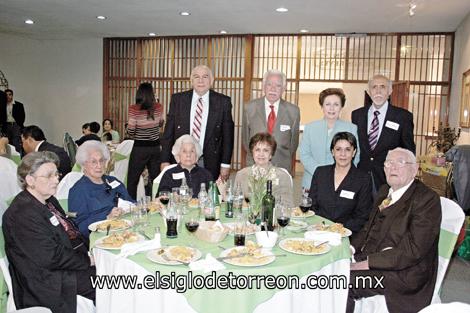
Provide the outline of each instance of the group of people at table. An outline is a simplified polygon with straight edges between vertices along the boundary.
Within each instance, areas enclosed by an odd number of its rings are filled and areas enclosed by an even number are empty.
[[[384,276],[384,289],[350,289],[346,312],[353,312],[355,299],[384,294],[389,312],[417,312],[431,302],[438,264],[438,243],[441,215],[439,196],[415,178],[418,169],[413,138],[413,120],[411,112],[392,106],[388,99],[392,91],[391,80],[381,75],[375,75],[369,82],[369,93],[373,104],[353,111],[351,124],[338,118],[346,102],[342,89],[330,88],[321,92],[319,101],[325,118],[306,124],[300,147],[301,160],[305,169],[302,185],[313,202],[312,208],[318,215],[342,224],[353,232],[351,240],[355,262],[351,263],[351,277],[359,275]],[[94,299],[89,277],[95,273],[93,256],[89,254],[88,227],[93,222],[120,216],[124,211],[117,206],[118,199],[135,201],[135,189],[128,184],[136,178],[129,173],[127,189],[117,178],[105,174],[106,164],[110,158],[109,150],[100,141],[86,141],[78,148],[76,159],[84,174],[69,191],[68,210],[78,214],[70,221],[54,196],[59,182],[58,157],[52,152],[31,152],[24,157],[18,168],[18,177],[24,190],[16,196],[2,218],[6,253],[10,262],[15,302],[18,307],[45,306],[55,312],[75,312],[77,294]],[[139,86],[136,104],[130,107],[128,132],[135,141],[129,167],[138,167],[137,173],[147,165],[152,180],[171,163],[178,164],[164,172],[159,185],[160,192],[181,186],[182,172],[195,198],[202,183],[229,179],[234,137],[234,126],[230,98],[210,89],[213,82],[212,72],[205,66],[196,66],[191,75],[193,89],[172,96],[163,134],[159,131],[163,124],[161,104],[156,104],[151,85],[145,82]],[[244,194],[249,192],[249,176],[255,168],[273,169],[277,178],[272,193],[281,197],[288,206],[295,206],[290,174],[292,158],[298,147],[300,114],[298,107],[280,98],[286,87],[286,76],[278,71],[268,71],[263,78],[264,96],[245,105],[242,128],[242,139],[250,165],[236,173],[235,181],[241,184]]]

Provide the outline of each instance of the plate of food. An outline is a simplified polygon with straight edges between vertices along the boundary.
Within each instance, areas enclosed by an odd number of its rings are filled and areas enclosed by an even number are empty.
[[[132,222],[128,220],[124,219],[113,219],[109,220],[104,220],[93,223],[88,226],[89,231],[98,231],[96,232],[106,233],[108,225],[112,225],[110,227],[110,231],[119,231],[127,229],[131,227],[132,226]]]
[[[253,224],[247,222],[246,225],[245,231],[246,231],[245,235],[252,235],[256,233],[257,229],[257,225]],[[236,223],[234,222],[230,223],[224,223],[223,225],[228,231],[230,235],[234,235],[234,232]]]
[[[258,245],[252,241],[248,241],[245,246],[239,246],[224,250],[220,255],[221,258],[228,257],[227,259],[222,259],[225,263],[237,266],[248,267],[252,267],[263,266],[274,262],[275,257],[271,251],[263,249]]]
[[[295,232],[299,232],[304,231],[307,229],[308,225],[306,222],[299,220],[292,220],[292,218],[286,228],[291,231]]]
[[[340,223],[334,223],[329,225],[325,224],[321,223],[323,224],[318,224],[312,225],[308,227],[308,230],[325,231],[333,232],[338,233],[340,234],[342,238],[351,236],[352,232],[352,231],[347,228],[346,228]]]
[[[146,239],[142,235],[129,231],[124,231],[122,232],[115,232],[108,236],[98,239],[95,243],[95,247],[110,250],[120,250],[122,246],[127,243],[131,243],[144,241]]]
[[[291,253],[302,255],[319,255],[324,254],[330,251],[331,247],[326,243],[319,245],[315,241],[302,238],[286,238],[279,243],[279,247],[284,250]]]
[[[180,265],[183,263],[189,263],[197,260],[201,258],[202,254],[200,250],[193,248],[185,246],[169,246],[169,247],[153,250],[147,252],[146,257],[151,261],[159,264],[168,265]]]
[[[302,212],[300,208],[301,207],[296,207],[291,209],[291,217],[294,218],[302,218],[311,217],[315,215],[315,212],[311,210],[310,210],[305,213]]]

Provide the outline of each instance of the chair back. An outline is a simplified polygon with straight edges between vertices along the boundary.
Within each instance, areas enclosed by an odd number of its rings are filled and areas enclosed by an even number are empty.
[[[166,171],[177,166],[177,164],[171,164],[163,169],[160,173],[154,180],[152,186],[152,200],[156,198],[157,195],[155,194],[157,193],[159,189],[159,185],[161,180],[163,176]]]
[[[0,177],[1,175],[0,184],[0,226],[1,224],[1,217],[9,205],[9,201],[11,201],[21,190],[17,177],[17,164],[10,159],[4,157],[0,157]]]
[[[11,160],[15,162],[16,165],[19,165],[21,161],[21,156],[20,154],[13,145],[9,144],[10,150],[11,151],[10,155]]]
[[[62,180],[60,182],[57,188],[57,190],[55,196],[57,198],[65,212],[69,211],[68,210],[68,201],[69,191],[75,184],[83,175],[83,173],[81,172],[74,172],[72,171],[64,176]]]
[[[115,151],[113,152],[111,158],[113,159],[110,161],[114,162],[114,167],[113,171],[109,175],[114,176],[124,183],[127,187],[127,177],[130,155],[133,147],[134,141],[132,140],[125,140],[117,146]]]
[[[1,225],[0,227],[0,267],[2,278],[0,283],[1,287],[0,288],[1,292],[0,297],[1,305],[0,309],[6,308],[5,312],[10,312],[16,310],[16,307],[14,302],[13,293],[11,277],[8,269],[9,265],[5,251],[5,244],[3,232]]]
[[[71,164],[75,164],[75,158],[77,150],[77,147],[73,139],[68,132],[65,132],[63,141],[63,145],[64,149],[67,153],[70,159],[71,163]]]

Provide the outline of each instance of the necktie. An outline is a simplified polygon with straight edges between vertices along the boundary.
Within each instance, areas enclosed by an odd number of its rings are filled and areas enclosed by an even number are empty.
[[[198,142],[200,140],[202,124],[203,104],[202,98],[199,98],[197,104],[196,112],[193,124],[193,130],[192,128],[193,136]]]
[[[392,199],[391,195],[388,195],[387,198],[384,199],[379,206],[379,210],[381,211],[390,205],[390,204],[392,200]]]
[[[372,121],[368,136],[368,139],[371,150],[374,150],[377,144],[379,132],[379,124],[378,115],[381,113],[378,111],[374,111],[374,117]]]
[[[58,220],[66,232],[70,240],[76,239],[79,236],[79,232],[74,226],[71,222],[61,215],[60,213],[54,206],[51,202],[47,202],[47,206],[49,210]]]
[[[268,117],[267,126],[268,131],[271,135],[273,132],[274,126],[276,122],[276,115],[274,110],[274,106],[272,105],[270,105],[271,112],[270,113]]]

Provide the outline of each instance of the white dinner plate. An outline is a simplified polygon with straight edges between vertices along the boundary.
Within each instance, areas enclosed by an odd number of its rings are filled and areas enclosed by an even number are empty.
[[[256,257],[251,257],[247,256],[240,258],[236,258],[226,259],[222,261],[226,263],[237,266],[248,267],[254,267],[263,266],[274,262],[275,258],[274,254],[270,250],[260,249],[259,252],[261,258],[256,259]],[[220,257],[227,257],[232,250],[236,250],[241,251],[239,250],[247,249],[243,246],[239,246],[224,250],[220,255]]]
[[[102,220],[93,223],[88,226],[88,229],[93,232],[96,231],[100,232],[101,233],[106,233],[106,229],[102,230],[97,230],[98,225],[107,222],[111,220]],[[119,219],[123,221],[127,224],[127,226],[118,228],[115,228],[111,227],[110,231],[121,231],[129,228],[132,227],[132,222],[128,220],[124,219]]]
[[[164,250],[160,249],[152,250],[147,252],[146,257],[151,261],[159,264],[168,265],[181,265],[182,263],[176,260],[172,259],[171,251],[170,250],[179,246],[170,246],[163,249]],[[184,247],[192,250],[192,252],[193,256],[189,262],[193,262],[199,260],[202,256],[202,252],[199,250],[194,248],[186,247]],[[165,255],[168,259],[166,259],[162,256],[164,253]]]
[[[128,243],[132,243],[141,242],[145,241],[145,238],[141,235],[136,233],[137,239],[136,241],[129,242],[125,242],[121,245],[118,247],[114,247],[106,245],[102,242],[107,238],[113,235],[111,235],[100,238],[99,239],[95,241],[95,247],[108,250],[120,250],[123,244]]]
[[[307,230],[317,231],[321,231],[334,232],[326,228],[325,227],[325,226],[329,226],[331,225],[315,224],[313,225],[308,226]],[[343,227],[344,232],[342,233],[340,233],[342,238],[348,237],[352,235],[352,231],[347,228]]]
[[[291,219],[289,223],[286,227],[289,230],[293,232],[299,232],[303,231],[307,229],[308,225],[306,222],[299,220],[293,220]]]
[[[315,216],[315,212],[311,210],[305,213],[302,212],[299,207],[296,207],[291,209],[291,218],[306,218]]]
[[[331,246],[326,243],[320,246],[321,248],[320,250],[316,251],[312,251],[310,252],[298,250],[295,249],[290,246],[290,242],[297,242],[301,244],[320,244],[316,242],[315,241],[302,238],[286,238],[279,243],[279,247],[285,251],[296,254],[303,255],[308,255],[308,256],[325,254],[331,250]]]

